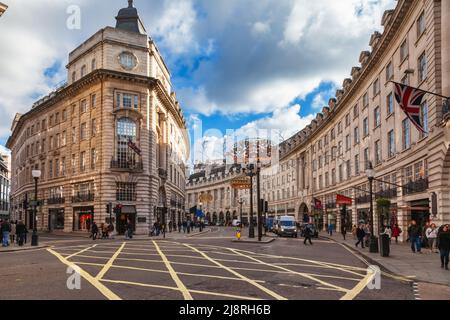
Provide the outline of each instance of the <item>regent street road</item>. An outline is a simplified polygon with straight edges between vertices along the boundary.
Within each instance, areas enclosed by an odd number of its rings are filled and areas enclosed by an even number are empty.
[[[234,234],[233,228],[219,228],[213,227],[205,233],[190,237],[175,232],[165,238],[145,238],[126,241],[122,239],[94,241],[66,236],[41,236],[41,241],[49,247],[34,250],[6,253],[1,253],[0,281],[7,290],[0,290],[0,300],[22,299],[67,300],[287,300],[415,300],[413,280],[382,272],[379,289],[367,286],[374,274],[368,268],[369,262],[337,242],[324,238],[313,240],[313,245],[305,246],[301,239],[281,238],[266,244],[240,243],[232,242]],[[80,275],[79,288],[76,280],[71,281],[68,269],[77,270]]]

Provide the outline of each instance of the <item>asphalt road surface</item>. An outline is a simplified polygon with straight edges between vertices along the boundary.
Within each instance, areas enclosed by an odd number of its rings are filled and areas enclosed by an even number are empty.
[[[188,238],[181,234],[169,239],[149,239],[126,241],[122,239],[93,241],[88,239],[44,236],[40,240],[50,244],[50,248],[31,251],[0,254],[0,282],[5,290],[0,290],[0,299],[89,300],[117,299],[132,300],[305,300],[415,300],[413,283],[407,279],[383,273],[379,280],[380,288],[368,288],[367,283],[376,283],[376,275],[364,260],[341,245],[327,240],[315,240],[313,246],[305,246],[300,239],[279,239],[269,244],[255,244],[235,243],[231,241],[233,234],[231,229],[221,228],[199,236]],[[76,275],[70,270],[75,270],[80,274],[79,281]]]

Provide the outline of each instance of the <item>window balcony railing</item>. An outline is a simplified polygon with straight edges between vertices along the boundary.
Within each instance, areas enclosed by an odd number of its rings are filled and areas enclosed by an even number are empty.
[[[326,209],[335,209],[336,207],[336,203],[328,203],[324,206],[326,206]]]
[[[88,194],[78,194],[74,196],[72,196],[72,203],[90,202],[93,202],[95,199],[95,195],[91,193],[86,193]]]
[[[392,188],[392,189],[383,190],[376,193],[376,198],[382,198],[389,199],[397,197],[397,190],[396,188]]]
[[[428,178],[424,178],[426,179],[421,179],[414,181],[412,181],[403,186],[403,193],[404,195],[408,195],[427,191],[429,184]]]
[[[111,169],[129,171],[143,171],[143,164],[142,162],[132,161],[122,161],[112,160],[111,163]]]
[[[63,197],[54,197],[47,199],[48,206],[49,205],[64,204],[65,202],[65,198]]]
[[[365,196],[361,196],[356,198],[356,202],[357,204],[361,204],[370,203],[370,195],[363,195]]]

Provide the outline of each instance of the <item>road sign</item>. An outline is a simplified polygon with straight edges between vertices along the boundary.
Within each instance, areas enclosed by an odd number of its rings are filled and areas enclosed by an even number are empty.
[[[243,190],[250,189],[251,187],[251,182],[249,177],[245,176],[240,176],[231,180],[230,184],[233,189]]]

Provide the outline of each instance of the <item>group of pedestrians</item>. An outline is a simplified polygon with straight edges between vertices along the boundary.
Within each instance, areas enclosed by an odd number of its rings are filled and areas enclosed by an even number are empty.
[[[27,241],[27,235],[28,231],[23,221],[14,221],[10,222],[6,219],[4,220],[0,220],[0,231],[2,238],[2,247],[8,247],[13,244],[17,244],[22,247]]]
[[[94,241],[98,239],[114,239],[114,234],[113,236],[114,229],[114,225],[112,224],[106,224],[102,223],[99,229],[98,225],[94,221],[91,227],[91,232],[90,239],[91,237]]]
[[[408,228],[408,240],[411,244],[411,249],[413,253],[422,253],[422,248],[428,248],[430,253],[440,253],[441,264],[441,268],[448,270],[449,264],[450,238],[450,224],[441,225],[438,229],[435,223],[427,223],[424,228],[418,225],[416,221],[412,220]]]
[[[435,223],[428,224],[427,223],[423,229],[414,219],[408,227],[407,231],[408,235],[407,241],[409,241],[411,246],[411,251],[414,253],[422,253],[422,248],[427,247],[430,253],[440,253],[441,267],[448,270],[449,264],[450,236],[450,224],[445,224],[438,228]],[[363,249],[369,245],[369,240],[371,235],[369,225],[365,224],[361,224],[359,227],[353,226],[352,233],[356,241],[355,245],[357,248],[360,244]],[[396,223],[393,228],[386,226],[383,231],[382,235],[387,235],[390,241],[390,243],[394,237],[397,244],[398,242],[398,237],[402,234],[402,230]]]

